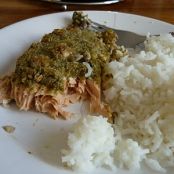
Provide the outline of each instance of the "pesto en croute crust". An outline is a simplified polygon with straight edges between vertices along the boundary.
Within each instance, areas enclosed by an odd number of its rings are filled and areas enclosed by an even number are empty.
[[[73,77],[81,79],[85,78],[85,74],[88,72],[87,67],[82,63],[87,61],[93,70],[91,76],[89,77],[99,83],[100,83],[102,66],[111,59],[113,50],[116,49],[116,35],[111,31],[107,31],[102,33],[89,30],[90,29],[82,29],[78,27],[71,27],[73,28],[60,29],[56,29],[51,33],[44,36],[41,41],[37,43],[33,43],[29,49],[17,60],[16,68],[13,77],[13,81],[17,84],[23,85],[27,87],[33,87],[33,85],[38,84],[43,85],[49,89],[64,90],[64,81],[66,78]]]

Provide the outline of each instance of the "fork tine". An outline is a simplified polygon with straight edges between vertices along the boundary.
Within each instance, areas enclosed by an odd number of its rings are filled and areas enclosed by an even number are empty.
[[[106,26],[93,21],[90,22],[94,25],[92,26],[94,26],[100,29],[106,30],[110,28]]]
[[[90,27],[95,30],[98,31],[100,31],[101,32],[105,30],[105,29],[97,27],[93,25],[90,26]]]

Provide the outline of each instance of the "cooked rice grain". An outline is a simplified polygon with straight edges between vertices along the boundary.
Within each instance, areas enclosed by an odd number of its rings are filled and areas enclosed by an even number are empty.
[[[117,113],[117,117],[115,119],[115,128],[123,138],[131,138],[144,148],[149,150],[146,161],[153,161],[153,165],[151,167],[159,171],[164,171],[163,167],[174,166],[174,125],[174,77],[174,38],[169,33],[158,37],[149,37],[145,43],[145,51],[142,51],[132,57],[127,56],[121,59],[119,62],[115,61],[109,63],[106,69],[108,74],[112,74],[114,78],[109,81],[110,87],[104,91],[107,102],[111,105],[113,111]]]

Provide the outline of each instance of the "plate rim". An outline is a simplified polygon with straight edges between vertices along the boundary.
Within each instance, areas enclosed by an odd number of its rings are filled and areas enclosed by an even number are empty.
[[[73,13],[75,11],[82,11],[86,13],[90,13],[94,12],[99,13],[110,13],[115,14],[126,15],[130,15],[134,17],[140,17],[144,18],[148,20],[152,20],[158,22],[165,23],[163,24],[174,26],[174,24],[158,19],[151,17],[141,15],[133,13],[125,12],[116,11],[104,10],[71,10],[69,11],[57,12],[42,14],[44,15],[38,15],[24,19],[18,21],[8,25],[0,29],[0,32],[10,28],[14,26],[22,23],[27,22],[34,19],[41,18],[47,16],[56,15],[60,14]]]

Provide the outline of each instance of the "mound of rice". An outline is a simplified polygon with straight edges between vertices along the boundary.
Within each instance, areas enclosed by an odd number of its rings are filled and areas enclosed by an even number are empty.
[[[77,171],[84,171],[88,172],[92,171],[95,167],[106,166],[111,167],[109,168],[114,168],[113,161],[111,154],[115,148],[115,144],[114,131],[110,123],[108,123],[106,118],[104,118],[101,116],[87,116],[85,117],[80,119],[74,126],[71,133],[69,133],[68,139],[68,143],[69,149],[67,150],[63,150],[64,157],[63,155],[62,160],[62,162],[67,164],[68,166]]]
[[[118,62],[114,61],[109,64],[106,69],[108,73],[113,75],[113,79],[110,80],[108,84],[110,85],[104,93],[107,101],[111,106],[113,111],[116,112],[115,125],[116,130],[123,138],[130,138],[137,142],[142,147],[149,150],[146,161],[147,165],[156,170],[164,171],[163,167],[174,166],[174,38],[169,33],[158,37],[149,37],[145,43],[145,50],[131,57],[128,56],[123,58]]]
[[[137,142],[132,140],[132,139],[121,139],[117,141],[114,153],[114,160],[117,167],[121,168],[125,168],[133,170],[135,169],[139,169],[140,167],[140,162],[147,157],[146,156],[146,155],[149,151],[145,149],[143,149],[139,146]]]
[[[145,43],[145,50],[131,56],[126,56],[119,61],[111,61],[106,67],[106,74],[112,74],[113,77],[104,85],[108,88],[104,92],[106,101],[110,104],[112,111],[116,113],[114,126],[107,122],[106,118],[95,116],[89,116],[81,118],[79,122],[74,127],[68,138],[68,150],[64,150],[62,160],[65,163],[70,167],[76,170],[89,171],[96,167],[104,166],[108,166],[113,169],[118,168],[139,169],[142,161],[144,160],[148,166],[157,171],[164,172],[166,167],[170,166],[174,166],[174,38],[169,33],[158,37],[149,37]]]
[[[113,170],[117,170],[117,166],[121,168],[125,167],[129,169],[140,169],[140,163],[145,157],[146,153],[148,153],[148,150],[145,150],[140,147],[137,142],[136,142],[131,139],[126,139],[128,140],[121,139],[119,135],[114,135],[114,130],[111,124],[107,122],[107,119],[101,116],[92,116],[88,115],[88,116],[81,118],[74,126],[71,132],[68,137],[68,144],[69,150],[63,150],[62,153],[63,153],[62,162],[76,171],[85,172],[89,172],[98,167],[108,167]]]

